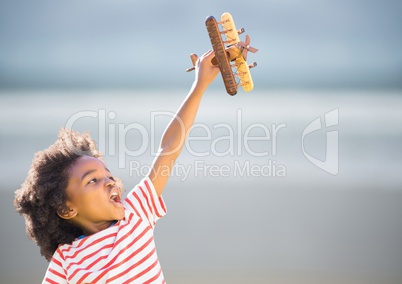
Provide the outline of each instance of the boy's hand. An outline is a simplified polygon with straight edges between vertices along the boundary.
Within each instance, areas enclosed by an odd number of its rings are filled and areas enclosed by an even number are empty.
[[[195,73],[196,71],[195,80],[195,84],[201,87],[202,87],[206,88],[216,77],[219,72],[219,67],[212,64],[211,61],[214,57],[214,51],[210,50],[197,59],[195,66]]]

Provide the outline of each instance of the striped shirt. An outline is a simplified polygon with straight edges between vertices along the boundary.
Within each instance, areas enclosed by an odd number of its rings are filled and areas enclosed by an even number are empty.
[[[157,255],[154,241],[153,232],[156,221],[166,214],[166,208],[162,197],[158,197],[152,183],[149,178],[145,178],[130,192],[123,202],[125,209],[125,217],[113,226],[82,239],[78,239],[70,244],[60,245],[54,254],[42,283],[62,284],[68,283],[165,283],[161,267]]]

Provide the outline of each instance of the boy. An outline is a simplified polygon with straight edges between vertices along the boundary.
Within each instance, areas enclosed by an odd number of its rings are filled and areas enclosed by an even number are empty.
[[[188,131],[192,125],[203,93],[219,72],[219,68],[211,64],[214,53],[209,51],[197,59],[195,80],[189,93],[163,134],[158,153],[147,176],[129,192],[126,198],[122,201],[120,181],[112,175],[103,162],[93,140],[86,134],[82,135],[72,130],[62,129],[56,142],[47,149],[36,154],[27,177],[21,188],[17,190],[14,203],[17,211],[25,217],[28,236],[37,243],[42,254],[50,263],[42,283],[165,283],[163,275],[155,249],[153,231],[156,221],[167,212],[161,194],[169,177],[166,173],[166,169],[171,169],[182,148]]]

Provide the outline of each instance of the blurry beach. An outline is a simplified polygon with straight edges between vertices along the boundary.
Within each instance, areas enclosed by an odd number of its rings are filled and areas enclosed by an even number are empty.
[[[206,92],[196,120],[196,126],[190,134],[191,139],[179,159],[164,194],[169,213],[155,227],[158,252],[167,280],[174,283],[400,283],[402,259],[402,143],[402,93],[385,91],[291,91],[257,90],[231,97],[218,88]],[[55,140],[60,127],[70,126],[77,131],[88,131],[103,149],[106,161],[113,174],[122,178],[128,191],[139,179],[153,160],[152,147],[156,147],[165,126],[185,95],[186,90],[152,91],[128,91],[54,91],[32,92],[2,91],[0,95],[1,170],[3,179],[0,192],[2,217],[1,244],[1,283],[37,283],[43,277],[47,264],[35,244],[26,238],[23,219],[12,208],[13,192],[24,180],[34,153],[47,147]],[[327,129],[338,132],[338,155],[338,173],[333,175],[311,163],[305,156],[311,155],[325,162],[327,156],[325,114],[338,109],[338,124]],[[319,117],[323,128],[307,135],[302,148],[302,135],[307,126]]]

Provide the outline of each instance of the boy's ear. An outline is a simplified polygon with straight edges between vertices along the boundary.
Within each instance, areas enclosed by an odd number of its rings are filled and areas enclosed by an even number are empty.
[[[67,207],[67,209],[59,209],[57,212],[58,216],[63,219],[65,219],[67,220],[72,218],[76,216],[78,212],[77,212],[75,208],[71,207]]]

